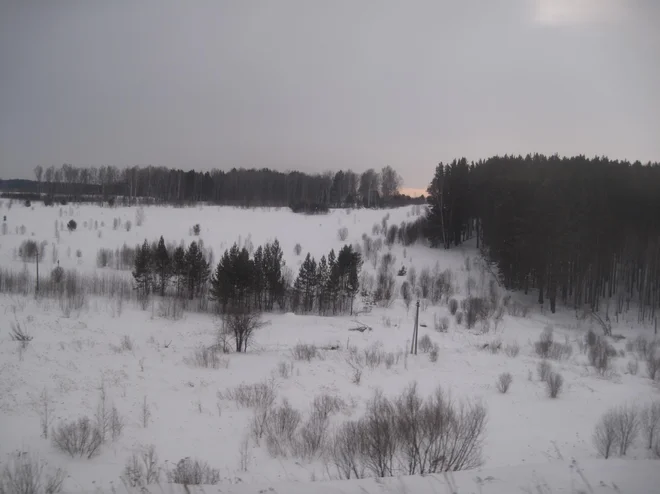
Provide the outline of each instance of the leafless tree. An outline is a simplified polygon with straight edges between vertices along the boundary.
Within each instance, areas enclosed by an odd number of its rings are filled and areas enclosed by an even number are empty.
[[[610,410],[604,414],[596,426],[593,437],[594,445],[598,453],[606,459],[608,459],[619,441],[617,424],[618,420],[617,413],[615,410]]]
[[[256,331],[265,325],[261,318],[261,314],[257,312],[240,311],[229,313],[224,316],[224,322],[234,335],[236,346],[236,351],[245,353]]]
[[[652,449],[654,445],[654,441],[660,443],[660,437],[656,437],[660,432],[660,400],[659,402],[649,403],[640,411],[640,423],[647,440],[647,445],[648,449]]]
[[[402,180],[398,173],[390,166],[387,166],[382,169],[380,174],[381,180],[381,193],[384,199],[386,200],[390,198],[397,193],[402,184]]]

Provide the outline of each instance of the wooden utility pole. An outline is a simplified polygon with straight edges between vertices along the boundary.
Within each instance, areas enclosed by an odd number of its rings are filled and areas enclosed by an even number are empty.
[[[418,328],[418,320],[420,303],[419,300],[416,303],[416,309],[415,320],[414,324],[412,341],[411,348],[411,354],[417,355],[417,350]]]

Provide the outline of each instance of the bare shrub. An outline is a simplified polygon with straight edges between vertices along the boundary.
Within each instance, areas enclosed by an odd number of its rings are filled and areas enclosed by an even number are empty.
[[[302,248],[300,244],[298,243],[297,243],[294,248],[294,252],[296,256],[300,256],[301,252],[302,252]]]
[[[176,297],[170,297],[163,300],[160,300],[158,306],[158,316],[162,318],[175,321],[180,320],[183,316],[184,303],[180,298]]]
[[[149,404],[147,400],[147,396],[146,395],[143,397],[143,401],[141,407],[141,421],[143,428],[147,428],[151,417],[151,410]]]
[[[507,311],[510,316],[517,317],[527,317],[530,308],[516,301],[513,301],[507,305]]]
[[[229,388],[223,392],[218,391],[218,398],[222,400],[228,400],[235,401],[239,406],[249,408],[271,408],[276,398],[275,382],[272,380],[262,382],[249,385],[245,384],[241,384],[233,388]]]
[[[385,357],[385,353],[382,349],[382,345],[378,342],[364,349],[364,362],[369,368],[374,369],[380,366],[383,361]]]
[[[312,405],[313,413],[317,414],[321,417],[328,418],[333,414],[340,412],[346,409],[347,406],[345,401],[341,398],[337,396],[326,393],[315,396]]]
[[[96,262],[98,268],[104,268],[112,265],[114,260],[114,250],[106,248],[102,248],[97,251]]]
[[[472,329],[479,320],[485,320],[487,319],[491,309],[487,299],[480,297],[468,297],[465,301],[466,325],[468,329]]]
[[[484,349],[488,350],[491,354],[498,354],[502,347],[502,343],[501,339],[497,338],[484,345]]]
[[[50,396],[47,388],[44,388],[40,394],[38,399],[33,403],[33,407],[39,414],[41,434],[43,438],[48,439],[49,429],[53,421],[54,401]]]
[[[353,384],[360,385],[361,381],[363,370],[361,366],[351,364],[351,381]]]
[[[618,440],[619,453],[621,456],[625,456],[629,447],[633,444],[638,434],[640,422],[637,410],[634,406],[624,405],[615,409],[616,422],[615,422]]]
[[[134,348],[133,341],[129,335],[124,335],[120,341],[120,345],[110,345],[111,349],[116,353],[128,352],[132,352]]]
[[[588,336],[587,339],[588,350],[587,351],[590,364],[603,376],[610,367],[610,359],[616,355],[616,351],[612,346],[608,344],[604,337],[594,335],[594,337]]]
[[[556,372],[551,371],[545,380],[548,394],[552,399],[557,398],[561,391],[563,387],[563,383],[564,381],[562,375]]]
[[[206,368],[212,369],[227,368],[228,366],[228,360],[221,357],[219,350],[216,346],[198,346],[189,357],[184,358],[185,363],[193,367]]]
[[[78,456],[90,459],[98,453],[103,441],[103,437],[99,429],[86,417],[82,417],[76,421],[60,423],[57,427],[53,428],[51,435],[53,444],[59,450],[69,454],[72,457]]]
[[[0,494],[55,494],[61,492],[63,483],[66,477],[66,473],[60,469],[53,469],[49,468],[46,462],[33,455],[22,452],[12,456],[9,461],[0,472]]]
[[[32,341],[33,337],[29,333],[27,329],[23,327],[21,327],[20,323],[16,322],[11,322],[10,325],[11,328],[10,333],[10,337],[12,341],[17,341],[25,343]]]
[[[645,436],[648,449],[653,449],[656,443],[660,443],[660,401],[649,403],[640,410],[640,426]]]
[[[464,316],[464,314],[462,311],[458,311],[455,315],[456,324],[460,326],[462,324]]]
[[[266,428],[266,442],[268,451],[273,457],[282,456],[288,456],[290,453],[291,443],[302,420],[301,413],[291,407],[288,401],[284,400],[281,406],[274,408],[269,414],[267,418]]]
[[[553,371],[552,366],[547,360],[543,360],[537,364],[537,374],[540,381],[545,382],[552,371]]]
[[[389,352],[385,354],[385,358],[384,361],[386,369],[391,369],[398,361],[398,359],[393,352]]]
[[[309,344],[297,343],[292,350],[292,354],[294,359],[300,361],[310,361],[315,358],[318,354],[318,350],[315,344]]]
[[[655,380],[659,374],[660,368],[660,357],[653,355],[649,355],[646,360],[646,367],[647,373],[650,379]]]
[[[303,424],[293,446],[293,454],[302,459],[310,460],[319,454],[325,446],[327,438],[328,422],[328,417],[313,408],[309,417]]]
[[[453,316],[457,313],[459,306],[459,302],[455,299],[453,298],[449,300],[449,310],[451,315]]]
[[[434,344],[429,335],[425,334],[420,338],[418,343],[420,351],[424,353],[426,353],[430,352],[433,348]]]
[[[339,240],[343,242],[344,240],[345,242],[348,236],[348,228],[346,227],[342,227],[338,229],[337,235]]]
[[[616,410],[612,409],[604,414],[596,426],[593,436],[593,443],[598,453],[606,459],[610,457],[619,442],[618,429],[617,423],[618,419]]]
[[[158,457],[155,451],[155,447],[152,445],[140,448],[143,450],[138,454],[134,454],[128,459],[123,472],[122,478],[126,483],[132,487],[144,487],[151,484],[155,484],[159,483],[160,475],[160,469],[158,463]]]
[[[633,358],[627,362],[627,370],[629,374],[633,375],[637,375],[639,368],[639,363],[637,359]]]
[[[188,485],[216,485],[220,480],[220,474],[219,470],[212,468],[204,461],[187,457],[179,461],[173,469],[167,471],[167,479],[169,483]]]
[[[364,467],[377,477],[392,476],[395,472],[395,459],[398,443],[397,424],[395,406],[380,393],[376,392],[375,396],[367,405],[366,413],[358,423],[359,435],[353,439],[359,445]]]
[[[433,347],[429,353],[429,360],[433,363],[437,362],[439,354],[439,346],[436,344],[434,344]]]
[[[449,317],[445,316],[438,318],[437,314],[434,314],[434,327],[436,331],[441,332],[447,332],[449,328]]]
[[[425,401],[419,396],[415,383],[406,389],[394,402],[396,416],[395,421],[400,453],[404,467],[404,473],[409,475],[468,469],[481,465],[481,450],[487,415],[484,405],[468,402],[457,405],[438,388],[433,396]]]
[[[499,375],[496,385],[498,390],[503,394],[507,393],[508,390],[512,382],[512,375],[509,373],[503,373]]]
[[[395,261],[395,257],[391,253],[387,252],[382,256],[376,277],[376,289],[374,292],[374,300],[387,308],[391,303],[395,293],[395,279],[393,273],[393,266]]]
[[[280,361],[278,364],[277,368],[279,376],[284,379],[288,379],[292,374],[293,370],[293,363],[291,362]]]
[[[516,340],[514,342],[507,344],[504,349],[505,354],[510,357],[513,358],[517,357],[520,351],[520,347]]]
[[[251,429],[251,433],[257,443],[259,442],[261,438],[265,435],[267,431],[268,421],[271,414],[272,410],[269,405],[262,407],[257,407],[254,411],[252,420],[250,424]]]
[[[535,344],[535,350],[538,355],[543,358],[549,358],[550,348],[553,343],[553,330],[552,326],[546,326],[542,332],[539,339]]]
[[[234,335],[237,352],[246,352],[256,331],[265,325],[261,320],[261,313],[245,311],[243,312],[239,311],[223,315],[223,322]]]
[[[357,478],[356,479],[364,478],[366,471],[366,467],[363,461],[363,455],[366,448],[361,426],[357,422],[349,421],[342,424],[334,433],[329,446],[329,454],[330,460],[334,465],[340,478],[345,479]]]
[[[143,207],[139,207],[136,211],[135,218],[135,222],[137,226],[142,226],[145,220],[145,212]]]
[[[646,360],[647,356],[648,356],[649,350],[650,345],[648,340],[644,336],[640,335],[636,337],[636,339],[631,342],[629,342],[631,346],[630,351],[634,350],[637,354],[639,359]]]
[[[412,301],[413,296],[411,286],[408,281],[404,281],[401,286],[400,291],[401,296],[403,300],[405,306],[408,311]]]
[[[43,249],[40,249],[39,245],[35,240],[29,239],[23,241],[20,245],[18,249],[18,254],[20,258],[24,261],[34,261],[38,255],[43,259]]]

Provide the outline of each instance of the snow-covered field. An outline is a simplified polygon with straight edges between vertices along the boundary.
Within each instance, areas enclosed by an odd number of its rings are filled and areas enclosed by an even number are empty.
[[[186,457],[199,458],[220,471],[220,483],[204,492],[295,492],[581,492],[652,493],[660,483],[660,465],[639,440],[623,459],[598,460],[592,441],[594,426],[608,408],[625,404],[641,405],[660,399],[657,386],[648,378],[641,362],[638,374],[630,375],[628,365],[634,354],[625,351],[625,339],[612,344],[623,352],[605,378],[595,373],[578,347],[589,329],[601,332],[597,325],[563,308],[553,315],[534,304],[534,297],[511,296],[516,303],[533,307],[527,317],[514,317],[505,311],[501,321],[469,330],[451,318],[447,304],[421,304],[420,337],[427,335],[439,346],[438,361],[432,362],[427,352],[408,356],[415,309],[407,310],[402,301],[355,316],[327,317],[267,313],[248,354],[225,354],[218,369],[197,368],[187,361],[198,346],[214,344],[219,321],[207,313],[185,313],[179,321],[160,317],[157,297],[145,311],[135,304],[88,296],[82,309],[65,315],[56,300],[2,294],[0,306],[0,463],[22,450],[37,454],[51,466],[66,469],[65,492],[125,492],[120,477],[129,456],[152,444],[164,470]],[[414,381],[424,396],[440,385],[458,399],[480,399],[488,408],[483,471],[457,472],[455,491],[444,485],[445,476],[408,479],[337,481],[335,469],[320,459],[272,458],[263,442],[255,440],[250,433],[253,411],[217,396],[220,390],[270,379],[280,401],[285,399],[305,416],[314,397],[324,393],[341,397],[347,406],[331,420],[333,425],[359,416],[377,388],[392,398]],[[413,207],[387,211],[337,210],[322,216],[295,215],[287,210],[245,209],[206,206],[193,208],[145,207],[143,225],[137,226],[137,208],[105,208],[94,206],[28,207],[4,200],[0,216],[6,216],[6,234],[0,236],[0,267],[33,272],[34,263],[24,264],[17,255],[18,246],[27,238],[48,242],[40,270],[46,277],[55,264],[89,273],[95,271],[97,250],[156,240],[160,235],[176,243],[202,239],[206,248],[212,248],[216,259],[235,241],[257,245],[278,238],[294,276],[306,252],[318,257],[347,243],[357,243],[389,214],[389,225],[417,218]],[[126,424],[120,437],[106,443],[94,459],[73,459],[57,451],[41,433],[40,418],[46,390],[54,423],[96,413],[101,385]],[[476,252],[468,248],[443,251],[420,245],[404,248],[396,243],[391,250],[398,267],[452,270],[457,300],[465,297],[469,277],[477,283],[471,290],[487,289],[491,274],[481,269]],[[550,399],[537,375],[538,358],[533,345],[547,324],[554,326],[554,340],[573,344],[572,356],[552,363],[565,379],[564,389],[557,399]],[[365,367],[358,384],[346,356],[350,346],[393,353],[394,364]],[[634,314],[613,327],[628,340],[641,334],[653,338],[653,328],[638,327]],[[294,360],[292,350],[298,342],[325,348],[310,362]],[[10,339],[10,323],[19,323],[34,338],[26,347]],[[495,340],[521,347],[517,357],[482,349]],[[504,395],[496,389],[496,378],[505,371],[514,376],[510,391]],[[448,332],[435,331],[435,321],[449,317]],[[364,333],[351,331],[357,320],[373,329]],[[72,218],[79,224],[75,232],[60,229]],[[337,239],[340,227],[349,229],[345,243]],[[202,227],[199,238],[190,233],[195,223]],[[297,242],[303,247],[301,256],[293,252]],[[367,260],[363,269],[373,273],[373,264]],[[150,413],[145,428],[144,404]],[[121,346],[127,334],[133,344]]]

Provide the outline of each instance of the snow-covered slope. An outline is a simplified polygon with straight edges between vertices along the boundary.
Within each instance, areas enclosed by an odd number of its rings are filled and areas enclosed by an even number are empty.
[[[56,301],[4,294],[0,296],[0,464],[17,451],[34,451],[50,465],[67,469],[66,492],[123,492],[120,477],[129,455],[153,444],[165,471],[185,457],[199,458],[220,471],[220,485],[205,487],[203,492],[255,493],[260,492],[440,492],[477,493],[542,492],[658,492],[646,489],[659,486],[660,463],[650,457],[641,440],[628,453],[626,459],[597,460],[592,442],[593,426],[608,408],[626,403],[639,405],[658,399],[658,391],[641,366],[638,375],[630,375],[627,362],[635,358],[622,340],[614,345],[623,352],[605,378],[592,370],[578,347],[591,323],[561,309],[555,316],[535,307],[526,318],[505,313],[501,322],[468,330],[453,319],[446,304],[422,306],[420,336],[428,335],[440,348],[436,363],[425,353],[407,357],[413,322],[413,310],[407,311],[401,300],[357,317],[373,330],[354,332],[355,318],[266,314],[250,353],[224,356],[219,369],[192,367],[187,361],[199,346],[214,344],[219,322],[209,314],[185,313],[180,321],[162,317],[157,297],[146,310],[134,304],[89,296],[82,309],[65,316]],[[242,383],[255,383],[271,379],[279,400],[285,399],[305,416],[314,397],[323,393],[341,397],[348,406],[333,419],[333,426],[362,415],[366,401],[380,388],[386,396],[395,396],[414,381],[424,396],[440,385],[457,398],[481,399],[489,413],[484,448],[484,470],[455,473],[456,490],[443,485],[444,476],[338,482],[335,470],[320,458],[308,461],[270,456],[265,445],[250,438],[251,411],[219,398],[217,392]],[[357,242],[389,213],[389,225],[416,219],[412,208],[383,211],[334,211],[324,216],[300,216],[284,210],[244,210],[232,208],[146,208],[143,226],[135,225],[135,210],[78,206],[49,209],[38,204],[32,209],[4,201],[0,214],[7,215],[8,233],[0,238],[0,267],[33,270],[13,255],[25,238],[49,241],[43,273],[51,267],[55,249],[62,265],[88,272],[96,271],[96,250],[156,239],[161,234],[173,242],[196,240],[188,231],[196,223],[201,224],[201,237],[217,256],[235,241],[259,243],[278,238],[294,273],[307,250],[317,257],[343,244],[336,231],[345,225],[349,231],[346,242]],[[40,435],[40,393],[48,391],[53,423],[95,413],[101,384],[126,423],[122,435],[102,448],[101,454],[90,460],[66,457]],[[419,245],[405,249],[396,244],[391,251],[397,258],[395,266],[452,270],[457,299],[465,297],[469,277],[480,287],[487,286],[489,275],[469,260],[478,257],[469,248],[444,252]],[[555,340],[573,344],[573,355],[552,364],[565,378],[564,392],[553,401],[536,375],[539,359],[532,346],[548,323],[555,327]],[[367,366],[356,384],[346,348],[354,346],[360,349],[378,348],[395,356],[391,365]],[[295,362],[291,350],[299,342],[322,347],[321,358]],[[651,338],[652,331],[622,319],[614,331],[631,339],[641,333]],[[483,346],[497,340],[521,346],[518,357],[483,350]],[[34,339],[24,348],[8,337],[11,322],[27,328]],[[507,394],[498,393],[495,384],[499,373],[510,372],[514,380]],[[55,238],[54,223],[74,217],[79,230],[59,232],[59,241]],[[131,230],[112,228],[115,217],[133,221]],[[435,322],[446,316],[450,323],[447,333],[434,330]],[[167,483],[151,492],[177,492]],[[151,414],[146,427],[142,421],[145,402]],[[122,348],[121,341],[128,334],[133,348]],[[590,486],[571,463],[575,458]],[[294,254],[295,243],[302,244],[303,255]],[[513,297],[522,304],[531,304],[531,299]],[[374,271],[369,260],[364,270]]]

